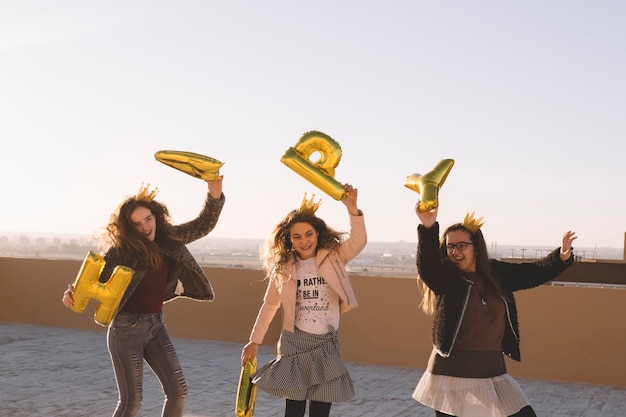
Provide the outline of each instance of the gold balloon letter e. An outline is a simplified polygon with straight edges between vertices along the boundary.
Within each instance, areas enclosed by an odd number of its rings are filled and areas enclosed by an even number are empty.
[[[438,192],[445,181],[454,163],[454,159],[444,159],[439,162],[433,170],[423,175],[418,174],[414,174],[408,177],[404,185],[408,188],[420,194],[421,199],[418,208],[418,212],[426,212],[438,207]]]
[[[112,319],[115,313],[123,295],[134,273],[132,269],[122,266],[117,266],[106,283],[99,282],[99,277],[105,264],[103,256],[90,251],[87,255],[83,263],[74,283],[74,304],[71,308],[74,312],[81,313],[84,311],[90,299],[94,299],[98,301],[99,305],[96,310],[94,320],[103,325],[107,325]]]
[[[336,141],[326,134],[316,131],[311,131],[304,134],[299,140],[295,146],[288,149],[281,159],[283,163],[324,192],[332,197],[336,200],[341,200],[345,195],[345,191],[342,184],[334,179],[335,170],[341,158],[342,153],[340,145]],[[310,158],[315,153],[319,153],[320,157],[317,161],[311,161]]]

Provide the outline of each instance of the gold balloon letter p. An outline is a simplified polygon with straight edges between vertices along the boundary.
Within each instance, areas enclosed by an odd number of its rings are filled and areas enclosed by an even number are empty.
[[[345,191],[342,184],[334,179],[335,170],[341,158],[342,153],[341,148],[337,142],[329,136],[323,133],[316,131],[310,131],[302,136],[295,146],[288,149],[281,159],[283,163],[324,192],[337,200],[341,200],[345,195]],[[317,161],[311,161],[310,158],[314,153],[319,153],[320,157]]]
[[[123,295],[134,273],[132,269],[122,266],[117,266],[106,283],[99,282],[99,278],[104,267],[105,263],[103,256],[90,251],[87,255],[81,267],[74,283],[74,292],[73,294],[74,304],[71,308],[74,312],[81,313],[84,311],[90,299],[94,299],[98,301],[99,305],[96,310],[94,319],[98,324],[106,325],[111,321],[115,313]]]
[[[418,174],[414,174],[408,177],[404,184],[407,188],[411,189],[419,194],[421,198],[417,208],[419,212],[426,212],[432,210],[438,206],[438,192],[445,181],[454,163],[454,159],[445,159],[440,161],[434,169],[426,174],[422,175]]]

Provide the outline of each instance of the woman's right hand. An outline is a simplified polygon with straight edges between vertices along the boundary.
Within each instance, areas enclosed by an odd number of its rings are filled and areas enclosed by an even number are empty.
[[[415,211],[420,221],[424,227],[428,228],[432,227],[435,223],[437,218],[438,211],[438,207],[436,207],[430,211],[422,212],[419,211],[418,208],[420,204],[420,201],[418,201],[415,206]]]
[[[64,293],[63,295],[62,302],[65,306],[69,308],[73,306],[74,304],[73,296],[74,288],[72,284],[69,284],[67,289]]]
[[[242,350],[241,360],[242,368],[248,362],[252,362],[253,359],[257,356],[258,350],[258,344],[254,342],[251,341],[247,344],[246,344]]]

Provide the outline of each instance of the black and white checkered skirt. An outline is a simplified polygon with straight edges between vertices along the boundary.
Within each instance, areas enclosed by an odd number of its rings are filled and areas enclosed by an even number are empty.
[[[278,356],[267,364],[256,371],[252,378],[252,383],[265,392],[284,398],[292,400],[310,400],[324,402],[338,402],[350,400],[354,395],[353,382],[341,357],[337,330],[321,335],[308,333],[296,328],[294,333],[283,330],[278,345]]]

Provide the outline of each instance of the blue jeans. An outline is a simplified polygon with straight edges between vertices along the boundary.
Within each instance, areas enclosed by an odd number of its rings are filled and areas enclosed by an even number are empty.
[[[110,324],[107,335],[107,343],[114,371],[119,394],[119,399],[113,417],[132,417],[136,415],[142,403],[143,361],[145,360],[159,380],[165,395],[165,399],[162,412],[162,417],[182,417],[188,391],[183,373],[177,355],[162,318],[162,313],[146,314],[135,314],[120,312]]]

